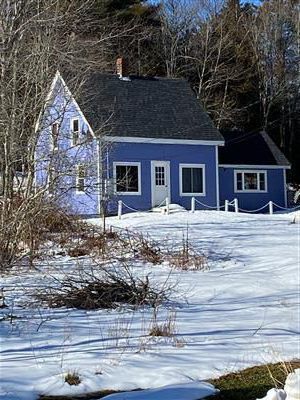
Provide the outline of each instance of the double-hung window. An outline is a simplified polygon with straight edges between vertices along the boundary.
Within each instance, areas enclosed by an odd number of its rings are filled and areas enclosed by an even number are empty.
[[[267,172],[259,170],[235,170],[235,192],[267,192]]]
[[[201,164],[180,164],[180,172],[179,176],[180,188],[180,196],[205,196],[205,165]]]
[[[114,177],[116,192],[117,194],[136,195],[141,195],[141,168],[140,163],[132,162],[116,162],[112,165],[114,165]]]
[[[72,141],[72,145],[75,146],[79,143],[79,138],[80,130],[79,119],[77,118],[72,118],[71,121],[71,129]]]
[[[81,164],[79,164],[78,166],[77,164],[76,179],[76,189],[77,193],[81,193],[85,192],[86,184],[86,169],[85,165]]]

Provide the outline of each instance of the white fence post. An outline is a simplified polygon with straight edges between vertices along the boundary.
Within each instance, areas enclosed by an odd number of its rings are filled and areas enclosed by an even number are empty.
[[[228,212],[229,208],[229,201],[227,200],[225,200],[225,211]]]
[[[118,203],[118,219],[121,220],[122,214],[122,200],[119,200]]]
[[[235,212],[238,213],[239,212],[238,205],[238,200],[236,197],[234,200],[234,204]]]
[[[195,197],[192,197],[191,200],[191,212],[194,213],[195,211],[195,205],[196,201],[195,203]]]
[[[169,214],[169,204],[170,206],[169,202],[169,198],[167,196],[166,201],[166,212],[168,216]]]
[[[273,214],[273,202],[271,201],[269,201],[269,214]]]

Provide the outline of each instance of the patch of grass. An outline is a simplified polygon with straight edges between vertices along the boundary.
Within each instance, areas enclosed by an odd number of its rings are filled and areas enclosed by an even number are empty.
[[[274,387],[283,388],[283,387],[287,374],[297,368],[300,368],[300,361],[284,363],[269,364],[245,369],[236,373],[231,373],[209,381],[213,385],[220,390],[220,393],[211,398],[215,400],[253,400],[264,397],[269,389]]]
[[[175,331],[176,313],[172,312],[168,315],[164,323],[160,324],[157,323],[157,310],[154,310],[154,320],[149,332],[149,336],[156,337],[173,337],[175,333]]]
[[[81,382],[81,380],[79,374],[76,372],[68,372],[65,376],[64,381],[65,379],[65,382],[72,386],[78,386]]]
[[[149,336],[158,337],[169,337],[173,336],[173,334],[168,325],[164,324],[160,325],[156,325],[151,328],[149,334]]]

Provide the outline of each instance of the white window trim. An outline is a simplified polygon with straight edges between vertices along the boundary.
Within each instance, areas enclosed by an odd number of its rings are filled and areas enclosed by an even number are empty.
[[[267,193],[268,191],[267,172],[266,170],[262,170],[258,169],[259,170],[253,170],[255,169],[250,170],[246,169],[248,170],[234,170],[234,192],[237,193]],[[254,173],[259,174],[263,173],[265,177],[265,190],[256,189],[250,190],[252,189],[248,189],[244,190],[245,189],[239,190],[237,188],[237,174],[240,173],[242,174],[242,186],[244,189],[244,174],[247,173]],[[258,181],[259,183],[259,178]]]
[[[120,161],[116,162],[113,162],[113,173],[114,187],[114,191],[116,195],[120,195],[133,196],[141,195],[141,163],[139,162],[125,162]],[[118,166],[137,166],[138,168],[138,189],[140,189],[136,192],[118,192],[117,189],[117,184],[116,167]]]
[[[83,164],[77,164],[76,167],[76,184],[75,186],[76,190],[76,194],[83,195],[81,194],[85,194],[86,180],[86,166]],[[78,190],[79,180],[79,169],[81,166],[85,167],[85,171],[84,184],[84,190]]]
[[[185,197],[195,197],[199,196],[203,197],[206,196],[206,181],[205,176],[206,178],[205,168],[205,164],[179,164],[179,182],[180,196]],[[183,193],[182,176],[182,169],[185,168],[201,168],[202,170],[203,188],[203,192],[201,193]]]
[[[80,140],[80,119],[78,117],[74,117],[70,119],[70,123],[71,141],[72,146],[77,146],[79,144]],[[74,121],[77,120],[78,122],[78,142],[76,143],[74,143],[73,126],[73,121]]]

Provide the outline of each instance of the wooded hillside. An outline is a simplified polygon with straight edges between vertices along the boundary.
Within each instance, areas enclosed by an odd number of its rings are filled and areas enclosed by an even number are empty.
[[[184,78],[188,80],[218,128],[242,130],[251,133],[265,129],[280,147],[293,165],[289,178],[290,182],[300,182],[300,93],[300,6],[298,0],[264,0],[258,5],[247,3],[240,4],[239,0],[163,0],[159,2],[134,0],[4,0],[0,4],[0,139],[0,168],[4,190],[12,191],[6,184],[22,164],[30,170],[36,139],[34,129],[54,72],[59,69],[66,75],[71,76],[75,86],[80,86],[81,79],[90,70],[114,73],[116,57],[123,56],[127,61],[129,73]]]
[[[116,56],[124,56],[128,63],[129,72],[133,74],[181,77],[188,79],[205,108],[220,129],[233,129],[245,131],[250,133],[265,130],[270,134],[292,163],[293,167],[290,181],[300,181],[300,26],[300,6],[297,0],[264,0],[259,6],[249,3],[240,4],[239,0],[162,0],[155,5],[137,0],[98,0],[92,5],[90,17],[93,22],[94,30],[89,30],[89,24],[81,24],[79,30],[84,36],[88,32],[95,37],[102,34],[101,18],[106,18],[111,21],[118,33],[104,50],[98,52],[101,57],[95,68],[113,73]],[[123,32],[126,25],[129,32]]]

